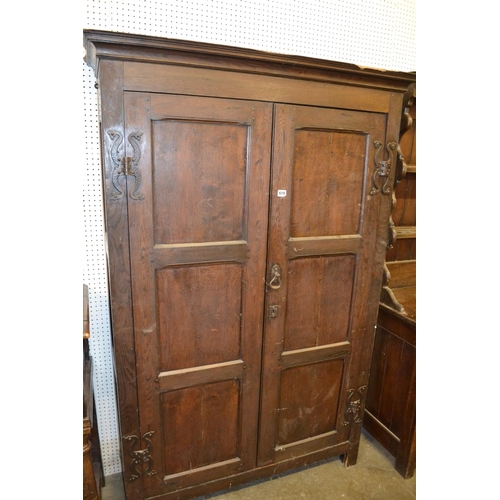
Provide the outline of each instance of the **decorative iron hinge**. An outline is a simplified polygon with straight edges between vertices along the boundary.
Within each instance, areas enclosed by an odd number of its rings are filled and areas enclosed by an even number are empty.
[[[371,195],[375,195],[381,192],[384,194],[391,194],[391,187],[389,184],[389,178],[391,171],[392,164],[394,163],[394,152],[396,148],[396,142],[389,142],[386,147],[389,157],[388,159],[381,159],[383,148],[383,143],[380,141],[374,141],[374,145],[376,149],[374,161],[375,161],[375,170],[373,176],[373,186],[370,193]]]
[[[128,135],[128,140],[133,149],[133,156],[131,157],[118,155],[118,151],[123,141],[123,137],[121,133],[117,131],[108,131],[108,135],[113,140],[110,153],[114,166],[112,177],[112,183],[116,191],[113,195],[112,200],[116,201],[124,197],[124,191],[119,184],[119,176],[133,176],[135,180],[133,188],[130,192],[130,197],[135,200],[141,200],[144,198],[138,192],[140,186],[142,181],[140,172],[138,166],[141,156],[141,152],[139,143],[142,136],[142,132],[133,132]]]
[[[156,471],[152,469],[153,464],[152,453],[152,442],[150,438],[154,433],[154,431],[149,431],[142,436],[142,440],[146,441],[147,445],[147,449],[137,450],[133,449],[140,440],[138,436],[134,435],[126,436],[122,439],[131,441],[130,448],[130,454],[132,458],[131,465],[132,473],[128,481],[133,481],[141,476],[141,472],[137,469],[137,465],[146,464],[144,472],[145,475],[150,476],[155,475]]]
[[[344,421],[342,422],[342,426],[346,426],[352,424],[361,424],[362,420],[360,416],[361,401],[363,396],[363,394],[367,387],[367,385],[362,385],[357,391],[353,389],[349,389],[348,391],[347,407],[344,414]],[[357,398],[353,400],[353,398],[357,392]]]

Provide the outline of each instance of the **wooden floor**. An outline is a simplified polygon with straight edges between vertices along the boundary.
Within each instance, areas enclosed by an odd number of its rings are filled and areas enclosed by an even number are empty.
[[[384,449],[363,428],[357,465],[345,469],[339,458],[329,460],[294,472],[268,478],[236,489],[198,498],[195,500],[204,500],[210,498],[217,500],[363,500],[412,500],[416,498],[416,476],[405,480],[394,470],[394,458]],[[106,484],[102,492],[102,500],[124,500],[121,473],[106,477]]]

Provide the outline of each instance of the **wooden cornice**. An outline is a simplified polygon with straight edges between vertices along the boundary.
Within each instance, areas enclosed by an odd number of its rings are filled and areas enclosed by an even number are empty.
[[[96,30],[83,30],[84,46],[86,50],[85,61],[98,74],[99,59],[107,59],[159,63],[228,70],[258,74],[328,82],[399,91],[405,91],[416,79],[416,73],[395,72],[363,67],[352,64],[299,56],[286,55],[243,48],[183,40]]]

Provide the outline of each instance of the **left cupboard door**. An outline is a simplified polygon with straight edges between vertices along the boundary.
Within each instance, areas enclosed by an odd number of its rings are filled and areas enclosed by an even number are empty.
[[[272,118],[272,104],[237,100],[158,94],[124,93],[125,135],[127,183],[123,196],[127,196],[132,296],[140,434],[134,443],[125,435],[122,446],[135,445],[140,454],[129,454],[139,478],[125,477],[126,481],[143,480],[144,498],[185,488],[256,467],[256,459],[266,252]]]

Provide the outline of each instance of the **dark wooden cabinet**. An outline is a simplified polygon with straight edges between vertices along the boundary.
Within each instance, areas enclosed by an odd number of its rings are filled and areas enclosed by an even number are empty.
[[[398,163],[397,147],[404,93],[415,77],[410,74],[363,69],[351,65],[185,41],[93,31],[84,32],[88,61],[98,77],[110,289],[125,488],[128,500],[152,498],[177,499],[194,497],[341,454],[348,466],[356,463],[385,253],[388,245],[392,187]]]

